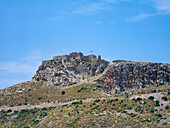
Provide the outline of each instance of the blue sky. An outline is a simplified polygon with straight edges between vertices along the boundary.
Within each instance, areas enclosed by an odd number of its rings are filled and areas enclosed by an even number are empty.
[[[100,55],[105,59],[109,61],[120,59],[136,61],[159,62],[170,63],[170,0],[0,0],[0,45],[1,43],[0,52],[0,89],[22,82],[30,80],[35,73],[42,60],[47,60],[52,58],[52,56],[57,55],[67,54],[74,51],[78,51],[82,52],[86,55],[93,51],[93,54]]]

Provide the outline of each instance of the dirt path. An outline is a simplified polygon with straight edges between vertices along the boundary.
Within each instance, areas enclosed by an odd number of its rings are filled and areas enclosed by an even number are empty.
[[[81,101],[79,100],[75,100],[71,101],[62,103],[41,103],[38,105],[24,105],[11,107],[7,106],[2,106],[0,107],[0,111],[3,110],[7,111],[8,110],[10,109],[14,111],[15,110],[19,111],[23,109],[32,109],[37,108],[52,107],[61,107],[63,105],[67,104],[71,104],[72,102]],[[88,102],[93,101],[96,99],[90,98],[88,99],[82,100],[82,102]]]
[[[73,103],[71,102],[75,102],[80,101],[80,100],[74,100],[72,101],[60,103],[41,103],[38,105],[24,105],[11,107],[7,106],[2,106],[0,107],[0,111],[3,110],[7,111],[8,110],[10,109],[14,111],[15,110],[19,111],[24,109],[28,109],[41,108],[48,107],[46,108],[51,107],[61,107],[62,105],[71,104]],[[92,98],[87,98],[89,99],[81,100],[82,102],[84,103],[93,101],[96,99]],[[114,98],[97,98],[101,100],[106,99],[116,99]]]

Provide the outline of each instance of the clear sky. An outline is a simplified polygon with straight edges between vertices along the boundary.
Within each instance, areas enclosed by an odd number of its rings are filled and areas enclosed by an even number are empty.
[[[93,51],[93,54],[100,55],[105,59],[109,61],[117,59],[152,62],[159,62],[170,63],[170,0],[0,0],[0,89],[22,82],[30,80],[35,73],[42,60],[50,59],[55,55],[67,54],[74,51],[78,52],[78,51],[82,52],[86,55]]]

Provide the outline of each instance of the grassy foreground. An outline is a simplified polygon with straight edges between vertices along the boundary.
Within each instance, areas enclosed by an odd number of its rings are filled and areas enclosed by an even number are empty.
[[[83,84],[78,86],[74,86],[69,88],[60,88],[56,86],[52,85],[48,86],[44,84],[46,83],[40,82],[26,82],[18,85],[13,86],[9,88],[1,90],[0,93],[0,106],[6,105],[9,106],[15,106],[28,105],[32,105],[41,103],[46,102],[64,102],[73,100],[77,99],[80,100],[90,98],[98,98],[104,96],[96,86],[91,84]]]

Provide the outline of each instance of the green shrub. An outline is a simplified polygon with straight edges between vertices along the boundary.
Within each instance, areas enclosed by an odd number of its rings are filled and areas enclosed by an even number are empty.
[[[115,106],[115,104],[112,104],[112,106]]]
[[[130,107],[126,108],[128,109],[132,109],[131,105]]]
[[[18,111],[15,110],[14,113],[15,115],[18,114]]]
[[[164,96],[164,97],[161,98],[165,101],[169,100],[168,99],[168,98]]]
[[[96,105],[95,101],[94,103],[93,101],[92,105]]]
[[[79,102],[72,102],[73,105],[79,104],[83,104],[83,102],[81,101]]]
[[[34,121],[35,124],[38,124],[39,122],[38,118],[37,120]]]
[[[96,109],[100,106],[98,105],[93,108],[90,109],[92,110]]]
[[[154,110],[152,108],[150,112],[153,113],[154,113]]]
[[[47,112],[43,112],[43,114],[42,112],[40,116],[44,117],[48,115]]]
[[[97,99],[93,102],[95,103],[96,102],[100,102],[100,99]]]
[[[86,86],[85,88],[83,87],[82,87],[76,92],[81,92],[81,91],[86,89]]]
[[[28,109],[24,109],[20,111],[20,114],[29,113],[31,111]]]
[[[43,97],[38,97],[38,100],[41,100],[42,98]]]
[[[8,109],[7,112],[8,113],[12,112],[12,110],[10,109]]]
[[[44,110],[46,111],[48,109],[45,107],[41,109]]]
[[[65,95],[65,91],[62,91],[61,94],[64,95]]]
[[[76,105],[75,108],[78,108],[79,106],[80,105]]]
[[[118,101],[118,99],[115,99],[115,101]]]
[[[169,109],[169,105],[168,104],[165,108],[165,109]]]
[[[157,99],[155,106],[160,106],[159,101]]]
[[[112,100],[108,101],[107,100],[107,104],[114,102],[113,98]]]
[[[64,104],[66,105],[62,105],[62,107],[65,107],[69,104]]]
[[[139,101],[143,99],[142,98],[139,97],[135,100]]]
[[[162,115],[160,114],[155,114],[155,116],[162,117]]]
[[[151,96],[147,99],[154,100],[154,98],[155,97]]]

